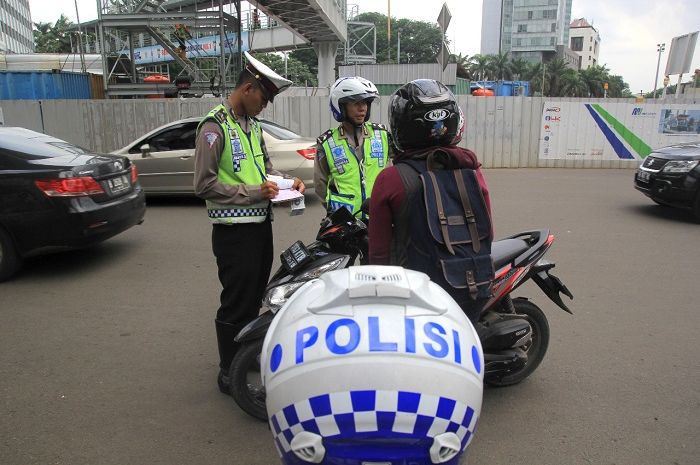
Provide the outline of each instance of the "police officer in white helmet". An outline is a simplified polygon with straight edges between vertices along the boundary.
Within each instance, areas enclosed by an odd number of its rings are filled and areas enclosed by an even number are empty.
[[[345,207],[352,213],[357,213],[364,200],[371,197],[371,192],[376,178],[380,171],[391,163],[390,136],[385,126],[369,121],[372,102],[379,97],[376,86],[368,80],[361,77],[345,77],[337,80],[332,86],[330,92],[330,110],[335,120],[341,124],[323,133],[317,140],[317,148],[314,171],[314,185],[315,191],[329,212]]]

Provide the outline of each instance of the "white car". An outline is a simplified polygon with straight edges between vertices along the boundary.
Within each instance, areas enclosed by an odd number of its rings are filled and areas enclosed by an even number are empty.
[[[146,193],[166,195],[193,194],[194,155],[196,130],[201,118],[197,117],[179,120],[157,128],[124,147],[111,153],[128,156],[138,168],[140,183]],[[315,139],[303,137],[282,126],[265,120],[261,120],[265,143],[274,168],[282,172],[302,179],[309,188],[313,183],[313,172],[316,143]]]

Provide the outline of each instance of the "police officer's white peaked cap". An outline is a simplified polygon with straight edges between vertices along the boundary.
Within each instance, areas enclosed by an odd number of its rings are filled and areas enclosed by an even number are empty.
[[[293,82],[279,75],[274,71],[251,55],[247,51],[243,53],[247,60],[246,68],[262,85],[267,92],[269,101],[273,102],[274,96],[290,87]]]

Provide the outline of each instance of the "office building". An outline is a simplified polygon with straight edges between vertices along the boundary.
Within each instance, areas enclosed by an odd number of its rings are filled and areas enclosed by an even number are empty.
[[[11,53],[32,53],[34,50],[33,30],[28,0],[0,0],[0,53],[8,54]]]
[[[599,49],[600,41],[600,36],[597,30],[583,18],[579,18],[572,21],[570,25],[570,43],[569,48],[578,54],[580,58],[580,69],[585,69],[598,64]]]
[[[568,49],[572,0],[484,0],[482,12],[482,54],[510,53],[513,58],[522,58],[532,62],[549,60],[561,55],[562,46]]]

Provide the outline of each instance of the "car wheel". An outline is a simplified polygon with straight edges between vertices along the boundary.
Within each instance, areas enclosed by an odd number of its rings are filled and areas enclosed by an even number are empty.
[[[21,258],[18,253],[15,245],[9,234],[0,227],[0,283],[13,275],[19,268],[21,264]]]

